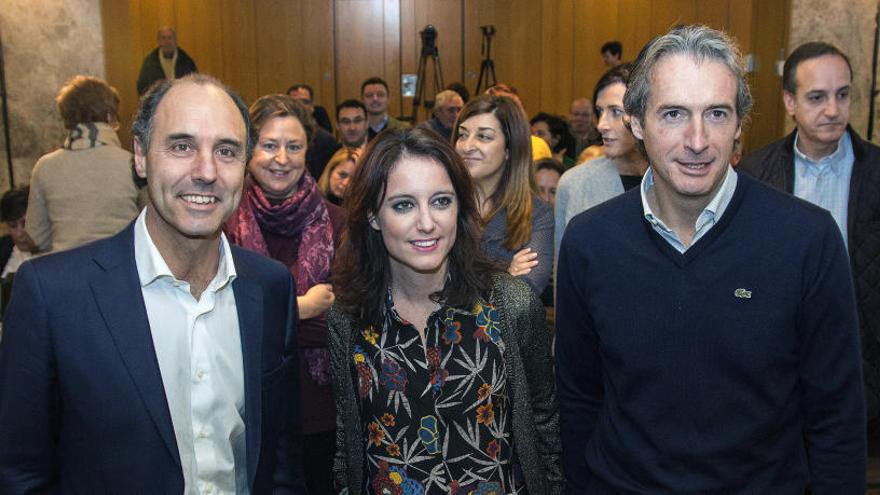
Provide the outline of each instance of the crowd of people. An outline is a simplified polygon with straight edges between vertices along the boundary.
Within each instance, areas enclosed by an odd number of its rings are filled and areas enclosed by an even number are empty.
[[[11,232],[0,240],[4,317],[0,354],[0,493],[50,492],[396,494],[865,493],[867,452],[880,443],[880,148],[861,139],[848,124],[853,67],[845,53],[825,42],[797,46],[785,63],[782,98],[797,127],[790,136],[742,158],[737,155],[752,103],[741,55],[727,35],[704,26],[679,26],[647,43],[633,62],[623,63],[620,42],[608,42],[600,49],[608,68],[589,97],[574,98],[568,118],[541,111],[529,118],[514,86],[499,83],[473,98],[457,83],[435,95],[431,118],[418,124],[389,116],[389,86],[380,77],[365,78],[359,95],[335,107],[335,126],[306,83],[246,104],[233,89],[197,70],[169,27],[160,28],[157,49],[143,60],[131,153],[118,142],[118,92],[100,79],[78,75],[61,89],[56,100],[69,137],[35,165],[30,186],[9,191],[0,199],[0,216]]]

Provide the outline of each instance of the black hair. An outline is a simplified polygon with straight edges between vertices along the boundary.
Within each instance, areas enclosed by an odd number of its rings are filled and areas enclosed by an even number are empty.
[[[783,74],[783,88],[787,93],[796,94],[797,86],[796,74],[798,65],[807,60],[827,55],[835,55],[841,57],[846,63],[850,73],[850,80],[852,80],[853,72],[849,57],[839,49],[828,43],[815,41],[805,43],[797,47],[789,56],[784,63]]]
[[[465,85],[459,82],[454,82],[447,85],[446,89],[454,91],[460,95],[463,101],[463,103],[467,103],[470,98],[470,94]]]
[[[557,137],[558,141],[551,151],[557,153],[564,149],[571,150],[576,146],[573,137],[569,134],[568,125],[563,118],[544,112],[540,112],[530,120],[530,125],[540,122],[545,122],[549,129],[550,134]]]
[[[361,85],[361,95],[363,95],[364,90],[367,85],[381,84],[385,89],[386,93],[390,93],[388,85],[384,80],[378,77],[370,77],[364,81]]]
[[[0,221],[5,222],[13,222],[18,220],[25,216],[27,210],[29,193],[29,186],[25,185],[20,187],[9,190],[3,194],[0,200]]]
[[[594,89],[592,102],[595,110],[595,108],[599,93],[606,88],[614,84],[620,83],[627,87],[631,71],[633,66],[632,62],[628,62],[617,66],[610,69],[601,76]]]
[[[561,176],[565,171],[565,169],[561,162],[554,158],[548,157],[539,160],[535,162],[535,172],[546,169],[557,172]]]
[[[338,123],[339,118],[339,114],[342,109],[347,108],[358,108],[362,110],[365,117],[367,114],[366,107],[360,100],[352,99],[347,99],[340,103],[336,108],[336,118]]]
[[[612,40],[607,42],[603,44],[599,52],[603,54],[606,52],[608,52],[620,58],[622,57],[622,43],[616,40]]]
[[[285,93],[289,95],[292,92],[301,89],[305,89],[308,91],[310,100],[314,100],[314,93],[313,89],[310,85],[303,83],[297,83],[288,88]]]

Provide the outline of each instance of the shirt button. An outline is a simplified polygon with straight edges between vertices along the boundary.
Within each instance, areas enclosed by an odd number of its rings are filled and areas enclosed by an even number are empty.
[[[203,370],[199,370],[196,374],[196,380],[199,381],[203,380],[206,374],[207,373]]]
[[[200,430],[197,436],[197,438],[202,439],[206,439],[208,436],[205,430],[203,429],[201,430]]]

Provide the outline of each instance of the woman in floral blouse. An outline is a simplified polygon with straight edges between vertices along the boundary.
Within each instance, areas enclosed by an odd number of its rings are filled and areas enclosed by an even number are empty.
[[[472,182],[457,152],[427,131],[415,129],[387,131],[375,139],[367,150],[347,191],[348,221],[333,271],[337,300],[329,315],[332,377],[337,400],[337,453],[334,469],[337,489],[357,493],[407,494],[440,493],[461,494],[562,493],[560,443],[549,334],[544,326],[542,305],[527,284],[492,269],[479,252],[480,218]]]

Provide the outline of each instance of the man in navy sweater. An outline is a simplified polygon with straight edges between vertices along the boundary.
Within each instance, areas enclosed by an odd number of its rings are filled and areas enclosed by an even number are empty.
[[[633,133],[643,145],[651,165],[641,186],[575,217],[568,225],[560,249],[557,288],[557,378],[568,493],[803,493],[808,485],[814,494],[862,494],[865,489],[865,420],[854,290],[843,240],[829,212],[737,174],[728,162],[752,102],[738,50],[725,35],[705,27],[683,26],[653,40],[639,55],[624,100]]]

